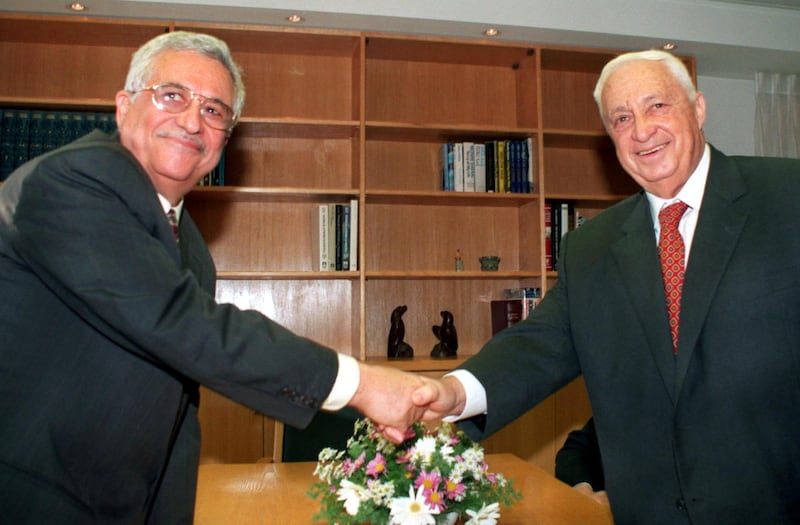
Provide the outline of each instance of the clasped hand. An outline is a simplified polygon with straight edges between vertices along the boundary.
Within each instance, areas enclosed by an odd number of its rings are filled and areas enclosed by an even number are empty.
[[[375,422],[376,426],[389,441],[398,444],[408,438],[411,425],[418,421],[430,422],[439,420],[447,416],[458,415],[463,411],[465,396],[463,387],[457,379],[450,377],[436,379],[381,366],[367,365],[361,362],[359,385],[350,405]]]

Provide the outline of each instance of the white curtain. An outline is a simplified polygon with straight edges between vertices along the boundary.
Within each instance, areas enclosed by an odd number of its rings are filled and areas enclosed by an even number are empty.
[[[755,151],[756,155],[800,158],[800,75],[795,74],[767,73],[757,72],[756,77]]]

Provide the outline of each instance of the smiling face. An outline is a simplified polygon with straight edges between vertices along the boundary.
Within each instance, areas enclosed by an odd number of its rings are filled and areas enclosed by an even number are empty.
[[[690,100],[685,92],[663,64],[657,61],[640,60],[621,65],[608,79],[602,93],[603,122],[615,145],[618,158],[623,167],[639,185],[649,192],[663,198],[673,198],[683,186],[701,159],[704,150],[705,140],[702,130],[705,118],[705,98],[698,91],[695,100]]]
[[[152,102],[152,91],[141,91],[136,96],[126,91],[121,91],[116,94],[117,120],[121,142],[138,160],[152,181],[158,192],[174,204],[180,201],[196,184],[202,177],[216,166],[227,139],[226,131],[212,128],[202,120],[198,101],[194,99],[187,109],[180,113],[171,113],[157,109]],[[186,87],[199,95],[220,100],[232,107],[234,89],[230,74],[222,64],[213,58],[191,51],[165,51],[154,59],[151,77],[147,86],[164,83],[175,83]]]

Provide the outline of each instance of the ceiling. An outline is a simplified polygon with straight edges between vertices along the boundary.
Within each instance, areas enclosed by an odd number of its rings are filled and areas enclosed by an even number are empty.
[[[657,48],[667,42],[677,42],[676,53],[696,56],[699,76],[752,79],[756,71],[800,73],[800,0],[603,0],[494,0],[401,0],[222,0],[83,0],[89,7],[88,15],[287,25],[286,16],[295,12],[304,16],[304,27],[394,32],[475,38],[482,38],[481,31],[488,26],[499,27],[501,40],[625,49]],[[65,8],[68,0],[0,0],[0,12],[68,14]]]

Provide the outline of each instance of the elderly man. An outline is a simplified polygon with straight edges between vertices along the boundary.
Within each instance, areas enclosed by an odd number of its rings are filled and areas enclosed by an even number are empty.
[[[214,302],[215,268],[201,235],[183,206],[183,198],[215,164],[245,102],[240,73],[223,41],[204,35],[176,31],[155,38],[134,54],[124,90],[116,94],[118,136],[95,132],[74,143],[21,166],[0,188],[0,441],[0,522],[16,524],[191,524],[200,438],[197,419],[198,384],[203,384],[254,409],[299,427],[307,424],[319,409],[337,410],[349,404],[384,425],[402,430],[422,411],[410,405],[411,389],[421,382],[415,376],[363,364],[292,333],[254,311],[244,311]]]
[[[504,426],[581,373],[584,377],[592,406],[608,496],[616,524],[800,524],[800,332],[800,244],[795,221],[800,214],[800,160],[728,157],[707,144],[702,130],[706,114],[706,101],[679,60],[665,52],[649,51],[620,55],[605,66],[594,91],[602,119],[615,145],[619,161],[643,191],[611,207],[563,239],[558,281],[529,319],[499,333],[458,371],[415,392],[414,401],[429,408],[424,418],[455,417],[473,438],[483,438]]]

